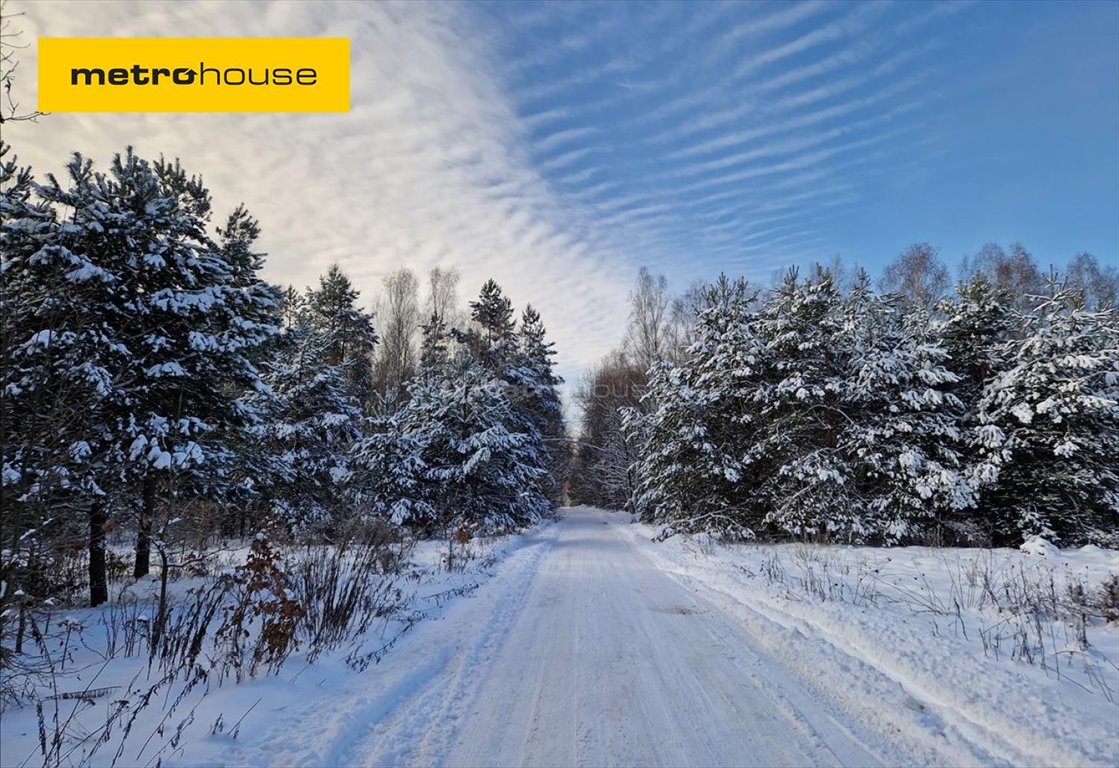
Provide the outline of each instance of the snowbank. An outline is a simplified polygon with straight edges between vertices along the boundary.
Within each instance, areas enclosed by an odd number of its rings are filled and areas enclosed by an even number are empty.
[[[738,616],[774,656],[815,683],[821,696],[850,716],[887,732],[948,751],[956,765],[1014,764],[1119,766],[1119,624],[1099,616],[1102,584],[1119,572],[1119,553],[1094,547],[1061,551],[1039,540],[1023,547],[1023,551],[787,545],[721,545],[703,537],[677,537],[655,544],[656,528],[634,524],[626,529],[656,563],[703,597]]]

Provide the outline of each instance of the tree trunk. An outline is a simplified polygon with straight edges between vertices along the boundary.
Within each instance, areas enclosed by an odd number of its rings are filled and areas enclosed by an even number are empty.
[[[105,511],[101,501],[96,499],[90,506],[89,515],[90,531],[88,548],[89,552],[89,577],[90,605],[95,607],[107,601],[108,596],[105,546],[105,530],[107,522]]]
[[[150,647],[152,659],[157,655],[167,618],[168,601],[167,596],[169,567],[165,543],[160,543],[158,547],[161,567],[159,604],[157,618],[153,629]]]
[[[15,640],[15,646],[14,651],[17,656],[23,653],[23,642],[26,631],[27,616],[26,607],[22,599],[19,604],[19,616],[17,630]]]
[[[150,538],[155,500],[155,481],[150,476],[145,478],[143,485],[142,503],[138,520],[138,529],[135,553],[134,578],[140,578],[148,574],[150,570]]]

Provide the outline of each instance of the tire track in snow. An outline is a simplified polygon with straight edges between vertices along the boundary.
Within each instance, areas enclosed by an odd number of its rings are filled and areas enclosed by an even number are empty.
[[[827,670],[833,683],[825,693],[834,700],[842,701],[845,709],[869,725],[877,720],[898,732],[882,734],[909,742],[912,751],[925,753],[924,762],[958,765],[1082,765],[1084,757],[1053,742],[1038,747],[1051,758],[1047,759],[1020,746],[1037,742],[1037,737],[995,712],[972,713],[937,694],[937,681],[926,680],[860,643],[858,639],[837,633],[827,622],[790,614],[767,597],[750,595],[745,585],[727,590],[650,549],[650,553],[667,575],[692,590],[705,595],[731,615],[735,615],[759,645],[808,677],[812,671],[796,660],[810,654],[814,667]],[[846,688],[834,685],[836,678],[845,678],[852,683]]]
[[[486,648],[500,642],[478,630],[487,626],[506,627],[509,615],[516,613],[539,563],[553,544],[558,528],[550,524],[529,535],[530,539],[498,564],[493,577],[471,595],[452,602],[440,617],[422,621],[377,665],[361,673],[353,672],[352,682],[326,699],[317,699],[304,708],[280,716],[266,733],[249,745],[233,749],[222,762],[225,766],[339,766],[369,763],[365,754],[382,752],[386,763],[396,764],[408,758],[432,723],[420,723],[406,729],[396,718],[408,710],[404,705],[420,698],[442,700],[447,674],[463,683],[463,667],[483,657]],[[398,726],[388,750],[376,750],[378,730],[390,723]],[[473,645],[463,648],[462,638],[475,638]]]
[[[519,613],[538,572],[538,565],[551,549],[558,534],[558,526],[550,526],[543,531],[541,543],[515,554],[516,561],[503,563],[498,573],[469,599],[459,604],[432,633],[439,653],[447,656],[447,662],[424,679],[423,685],[414,687],[406,706],[396,707],[384,717],[370,718],[365,722],[374,726],[363,735],[346,743],[326,765],[396,765],[409,764],[434,765],[434,759],[456,735],[462,726],[462,714],[479,694],[489,668],[488,663],[504,643],[515,616]]]
[[[517,589],[518,600],[489,616],[483,626],[471,620],[462,632],[479,634],[421,691],[374,728],[370,738],[344,753],[345,763],[411,765],[866,765],[904,762],[904,754],[884,745],[871,749],[869,736],[834,717],[823,702],[808,695],[800,681],[754,645],[738,622],[664,573],[612,523],[610,513],[584,509],[568,511],[553,545],[539,561],[537,573]],[[500,578],[523,576],[516,570]]]

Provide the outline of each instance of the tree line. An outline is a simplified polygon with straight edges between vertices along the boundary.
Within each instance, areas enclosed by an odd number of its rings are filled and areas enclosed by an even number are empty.
[[[1086,254],[1076,257],[1062,274],[1043,275],[1026,248],[990,245],[964,262],[952,294],[947,269],[931,246],[915,244],[886,268],[878,284],[838,262],[759,287],[725,277],[672,297],[664,279],[642,269],[631,295],[631,318],[622,347],[594,368],[576,394],[581,439],[573,452],[567,439],[551,345],[540,316],[530,305],[520,314],[492,279],[465,308],[457,304],[457,273],[436,268],[422,299],[420,281],[408,269],[391,273],[371,313],[344,272],[333,265],[314,287],[281,289],[261,278],[260,224],[241,206],[214,227],[210,192],[178,163],[117,154],[105,173],[75,154],[61,179],[49,174],[41,184],[2,147],[0,153],[0,245],[2,272],[3,515],[0,522],[5,592],[46,597],[62,591],[59,563],[81,560],[93,604],[105,601],[113,567],[143,577],[177,537],[210,533],[242,535],[272,524],[303,540],[332,541],[360,532],[406,530],[418,535],[518,528],[539,519],[564,500],[630,510],[670,531],[704,530],[735,538],[806,538],[877,543],[1013,544],[1035,533],[1062,543],[1114,543],[1119,525],[1119,276]],[[131,540],[134,554],[126,565],[106,543]]]
[[[814,267],[805,277],[791,269],[776,285],[762,289],[724,276],[673,299],[664,281],[643,270],[631,297],[631,321],[624,346],[597,366],[580,390],[581,444],[576,452],[571,487],[573,501],[630,510],[668,531],[710,531],[734,539],[801,539],[888,544],[1018,545],[1026,535],[1041,535],[1061,544],[1119,544],[1119,274],[1085,253],[1074,258],[1063,274],[1043,274],[1025,247],[988,245],[961,265],[959,282],[950,296],[948,270],[931,246],[917,243],[889,265],[876,287],[865,272],[846,269],[842,263]]]
[[[106,537],[133,541],[132,575],[148,574],[153,551],[164,556],[171,541],[186,534],[247,534],[270,524],[304,540],[324,541],[401,526],[417,533],[511,529],[546,516],[562,496],[567,459],[553,348],[539,314],[530,305],[517,317],[511,301],[491,279],[464,311],[457,305],[455,272],[436,269],[422,310],[418,279],[403,269],[386,278],[378,318],[362,308],[351,280],[335,265],[307,290],[282,289],[261,278],[260,224],[241,206],[211,230],[212,200],[202,181],[175,162],[145,160],[128,149],[103,172],[75,153],[61,179],[49,174],[41,184],[0,145],[0,247],[2,270],[3,515],[0,521],[5,596],[55,597],[60,562],[87,560],[85,583],[94,606],[108,599],[108,572],[117,564]]]

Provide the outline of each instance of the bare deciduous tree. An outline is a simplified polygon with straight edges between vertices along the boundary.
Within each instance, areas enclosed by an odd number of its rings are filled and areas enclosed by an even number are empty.
[[[1101,266],[1094,255],[1080,252],[1070,263],[1067,272],[1067,278],[1070,287],[1081,292],[1086,306],[1094,308],[1114,307],[1119,305],[1119,269],[1115,266]]]
[[[381,343],[374,366],[375,386],[388,403],[399,402],[405,383],[415,374],[416,361],[416,336],[418,331],[420,307],[419,296],[419,282],[411,270],[404,268],[390,274],[384,278],[384,292],[378,303],[379,326],[381,335]]]
[[[688,349],[695,340],[695,332],[697,313],[704,305],[704,284],[700,281],[696,281],[682,294],[672,300],[668,335],[669,339],[668,352],[670,359],[677,361],[681,360],[686,354]]]
[[[440,321],[452,325],[458,310],[457,303],[457,288],[460,277],[458,273],[454,268],[446,269],[436,267],[431,270],[429,279],[428,316],[437,316]]]
[[[637,368],[623,351],[615,351],[602,360],[584,379],[575,396],[580,415],[580,438],[574,454],[569,494],[573,503],[582,503],[614,509],[624,509],[636,489],[636,477],[632,469],[636,457],[622,428],[621,408],[639,406],[645,371]]]
[[[22,110],[13,92],[13,86],[19,63],[18,51],[28,48],[30,44],[22,41],[22,30],[17,27],[15,19],[23,16],[23,12],[13,12],[7,0],[0,0],[0,90],[4,91],[0,99],[0,124],[22,121],[32,121],[45,114],[36,110]]]
[[[1007,294],[1022,306],[1032,305],[1035,296],[1042,294],[1044,289],[1044,279],[1032,255],[1021,243],[1012,243],[1009,253],[996,243],[986,243],[975,257],[963,259],[961,266],[961,278],[966,281],[977,274],[985,276],[995,288]]]
[[[664,275],[654,277],[647,267],[642,267],[639,272],[637,283],[630,295],[631,307],[629,325],[625,340],[626,351],[639,368],[646,370],[656,362],[666,358],[669,340],[670,300]]]
[[[836,253],[826,259],[820,266],[831,275],[834,285],[844,294],[849,293],[856,283],[862,269],[856,264],[847,262],[840,254]]]
[[[882,291],[899,294],[921,307],[929,308],[942,298],[949,285],[949,273],[947,268],[939,258],[936,249],[928,243],[916,243],[909,246],[892,262],[885,269],[881,283]]]

